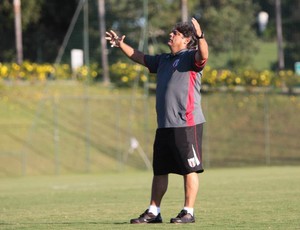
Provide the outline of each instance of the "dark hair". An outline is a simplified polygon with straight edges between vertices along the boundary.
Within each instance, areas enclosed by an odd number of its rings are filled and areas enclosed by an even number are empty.
[[[192,24],[187,22],[179,22],[181,23],[177,23],[174,27],[174,30],[176,30],[183,34],[183,36],[187,38],[190,37],[191,39],[191,41],[187,44],[187,48],[190,49],[195,49],[197,44],[197,40],[195,36],[195,33],[194,28]]]

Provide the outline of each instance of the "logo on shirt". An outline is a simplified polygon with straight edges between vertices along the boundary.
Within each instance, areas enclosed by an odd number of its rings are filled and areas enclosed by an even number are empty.
[[[193,145],[192,146],[193,153],[194,157],[193,158],[189,158],[188,161],[189,166],[192,168],[196,167],[196,166],[200,165],[200,162],[196,154],[196,152]]]
[[[173,63],[173,66],[174,68],[178,66],[179,60],[180,59],[176,59]]]

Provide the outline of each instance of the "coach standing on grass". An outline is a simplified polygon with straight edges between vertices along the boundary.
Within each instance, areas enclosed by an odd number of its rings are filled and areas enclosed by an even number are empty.
[[[156,133],[154,144],[153,163],[153,173],[152,190],[150,204],[149,208],[137,218],[129,220],[132,224],[147,223],[162,223],[160,208],[161,201],[168,187],[168,174],[173,173],[183,175],[185,197],[184,206],[178,215],[170,220],[171,223],[191,223],[195,222],[194,213],[194,206],[197,196],[199,183],[197,173],[203,172],[202,161],[202,131],[205,120],[202,112],[201,103],[201,96],[200,92],[202,72],[208,58],[208,46],[201,28],[197,20],[192,18],[190,23],[180,23],[176,24],[170,33],[168,43],[171,53],[165,53],[153,56],[145,54],[133,48],[124,42],[125,35],[120,37],[113,31],[106,32],[106,39],[111,42],[112,47],[117,47],[121,49],[128,58],[148,68],[150,72],[157,74],[156,107],[158,127]]]

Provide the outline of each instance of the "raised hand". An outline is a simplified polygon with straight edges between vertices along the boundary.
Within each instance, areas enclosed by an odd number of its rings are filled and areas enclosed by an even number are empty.
[[[109,41],[111,45],[111,47],[120,47],[120,45],[123,41],[125,37],[125,36],[124,34],[121,38],[112,30],[108,31],[110,32],[106,32],[106,36],[105,39]]]
[[[191,21],[193,25],[195,31],[195,35],[199,37],[201,36],[202,32],[200,25],[196,19],[194,18],[192,18]]]

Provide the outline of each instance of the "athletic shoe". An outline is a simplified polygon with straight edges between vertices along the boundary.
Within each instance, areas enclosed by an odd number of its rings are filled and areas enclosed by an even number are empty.
[[[170,223],[194,223],[195,221],[195,220],[194,216],[193,216],[185,210],[181,210],[181,211],[177,216],[176,218],[171,218]]]
[[[160,212],[157,216],[150,212],[149,213],[149,209],[147,209],[144,213],[139,216],[138,218],[132,219],[130,221],[131,224],[139,224],[156,223],[162,223],[162,219],[160,214]]]

